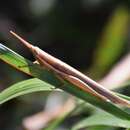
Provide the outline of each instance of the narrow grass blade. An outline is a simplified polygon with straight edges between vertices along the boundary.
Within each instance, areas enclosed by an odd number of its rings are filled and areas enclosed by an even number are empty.
[[[118,107],[114,104],[113,103],[101,100],[98,98],[91,95],[91,94],[84,91],[72,84],[66,81],[62,81],[58,79],[56,75],[52,72],[51,72],[46,69],[41,68],[39,65],[35,65],[30,61],[17,54],[11,50],[1,44],[0,45],[0,59],[4,61],[17,69],[34,77],[41,79],[41,80],[61,89],[66,91],[72,94],[77,97],[82,99],[87,102],[104,110],[120,118],[130,120],[130,114],[129,114],[123,110]]]
[[[73,126],[72,130],[78,130],[89,127],[94,126],[106,126],[119,127],[126,128],[130,128],[130,121],[120,119],[116,117],[109,114],[103,112],[103,113],[96,114],[91,116],[87,118],[82,120],[83,121],[79,121],[78,124],[77,122],[75,126]]]
[[[0,104],[1,104],[8,101],[9,100],[22,95],[28,94],[33,92],[46,91],[52,91],[53,87],[54,88],[53,86],[38,79],[37,78],[33,78],[33,79],[26,80],[15,84],[6,89],[0,93]]]
[[[123,6],[118,6],[114,11],[109,19],[109,20],[104,29],[102,34],[101,39],[99,42],[99,45],[96,51],[95,52],[95,57],[93,62],[93,66],[90,69],[90,71],[93,76],[96,74],[96,77],[101,77],[104,73],[107,69],[108,70],[111,65],[115,62],[118,57],[119,59],[119,57],[123,50],[126,45],[125,39],[127,38],[127,34],[126,36],[128,26],[129,16],[129,12],[127,8]],[[95,72],[94,75],[93,74],[93,72]],[[98,67],[98,71],[97,69]]]

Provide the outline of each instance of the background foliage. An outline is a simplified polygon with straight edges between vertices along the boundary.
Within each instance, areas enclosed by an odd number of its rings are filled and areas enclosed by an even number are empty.
[[[27,58],[33,61],[34,59],[31,53],[27,49],[20,45],[16,43],[17,41],[12,38],[9,33],[9,30],[14,30],[24,36],[27,40],[53,55],[57,57],[83,72],[91,77],[96,80],[100,80],[104,78],[104,77],[122,57],[128,54],[130,49],[129,36],[129,0],[124,1],[122,0],[105,0],[107,1],[99,0],[30,0],[18,0],[10,1],[4,0],[6,1],[1,1],[0,8],[0,39],[2,43]],[[23,119],[38,112],[43,110],[46,106],[47,98],[49,98],[50,92],[46,92],[42,93],[36,93],[20,97],[21,98],[14,99],[0,106],[0,128],[3,130],[16,130],[23,129],[22,123]],[[90,127],[86,129],[121,129],[118,127],[123,127],[124,124],[127,124],[125,128],[129,128],[129,124],[127,121],[120,124],[117,128],[113,127],[112,123],[104,124],[105,120],[97,127],[94,125],[88,125],[82,121],[84,119],[91,122],[96,116],[101,117],[99,110],[95,110],[92,106],[86,105],[82,105],[81,110],[77,110],[72,116],[65,119],[61,118],[59,120],[63,122],[61,123],[52,122],[53,126],[50,125],[49,124],[50,128],[45,128],[51,130],[57,123],[59,129],[68,129],[72,127],[72,124],[75,124],[80,121],[87,126]],[[1,72],[0,79],[0,89],[1,91],[11,85],[18,82],[31,77],[17,71],[8,65],[0,61]],[[129,91],[129,87],[123,88],[118,91],[130,95]],[[106,114],[107,119],[113,120],[119,122],[119,120]],[[78,123],[73,129],[79,128]],[[61,94],[64,98],[65,96]]]

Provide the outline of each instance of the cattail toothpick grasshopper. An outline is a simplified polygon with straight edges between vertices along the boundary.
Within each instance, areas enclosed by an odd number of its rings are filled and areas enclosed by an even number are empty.
[[[90,94],[99,98],[102,100],[106,101],[110,101],[114,103],[129,107],[130,107],[130,102],[116,95],[111,91],[105,88],[101,85],[96,82],[85,75],[67,64],[56,58],[45,52],[39,48],[33,45],[26,41],[22,38],[12,31],[10,31],[10,33],[20,40],[33,54],[36,60],[40,65],[40,66],[48,69],[52,71],[59,76],[59,79],[61,79],[61,78],[68,81],[76,86]]]

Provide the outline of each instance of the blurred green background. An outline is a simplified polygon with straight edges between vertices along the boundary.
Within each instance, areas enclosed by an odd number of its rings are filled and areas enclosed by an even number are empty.
[[[22,55],[27,58],[33,61],[35,60],[30,52],[9,34],[9,30],[13,30],[22,36],[28,41],[37,46],[38,46],[47,52],[69,64],[93,78],[93,79],[98,80],[104,77],[108,73],[115,63],[117,63],[124,55],[128,54],[130,50],[129,33],[130,26],[129,21],[130,16],[129,11],[130,1],[128,0],[85,0],[21,0],[14,0],[12,1],[6,0],[0,2],[0,42]],[[27,96],[23,96],[8,102],[0,106],[0,130],[22,130],[22,119],[28,115],[30,115],[43,109],[47,97],[50,93],[38,93],[36,94],[31,94]],[[0,61],[0,91],[15,83],[24,79],[28,78],[30,77],[17,71],[8,65]]]

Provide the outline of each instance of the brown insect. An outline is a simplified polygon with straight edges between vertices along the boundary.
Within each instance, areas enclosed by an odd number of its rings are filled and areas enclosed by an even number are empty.
[[[12,31],[9,32],[14,35],[17,38],[32,52],[35,57],[36,60],[40,65],[41,66],[45,68],[45,67],[57,74],[61,78],[68,81],[81,89],[87,92],[87,93],[91,93],[92,95],[97,97],[101,99],[102,100],[106,101],[110,101],[114,103],[129,107],[130,107],[130,102],[116,95],[111,91],[105,88],[101,85],[96,82],[85,75],[67,64],[56,58],[45,52],[39,48],[35,46],[34,46],[26,41],[22,38]]]

